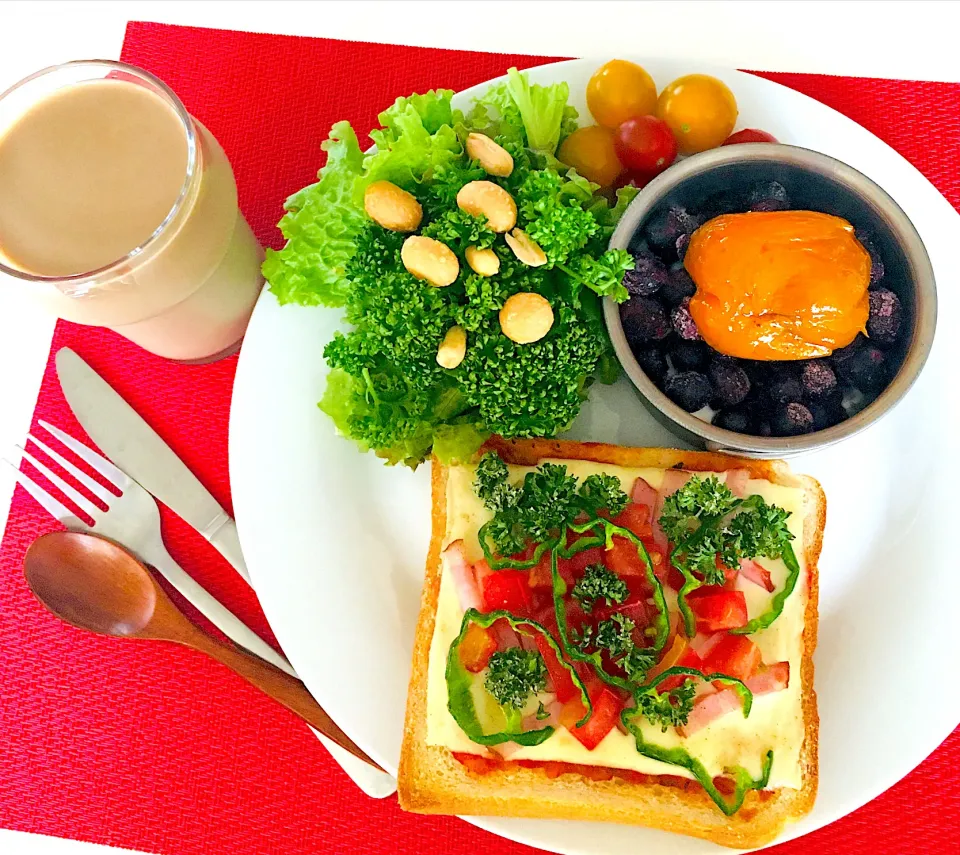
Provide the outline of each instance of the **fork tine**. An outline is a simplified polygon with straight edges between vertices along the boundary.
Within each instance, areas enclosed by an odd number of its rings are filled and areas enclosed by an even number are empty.
[[[61,466],[96,496],[109,506],[117,497],[57,452],[28,432],[27,438]]]
[[[55,485],[85,513],[95,520],[99,518],[103,512],[89,501],[86,497],[22,447],[17,446],[23,457],[27,460],[50,481]]]
[[[105,458],[93,451],[88,447],[60,429],[40,419],[38,424],[55,437],[114,485],[121,490],[126,489],[132,482],[128,476]]]
[[[15,465],[5,458],[0,458],[5,463],[13,470],[15,479],[49,514],[69,528],[88,530],[90,528],[58,500],[33,481]]]

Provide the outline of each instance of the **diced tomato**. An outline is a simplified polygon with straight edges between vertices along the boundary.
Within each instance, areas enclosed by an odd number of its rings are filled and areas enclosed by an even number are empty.
[[[715,565],[717,569],[722,571],[724,575],[724,581],[723,586],[728,590],[735,590],[737,579],[739,572],[738,568],[725,565],[718,554],[715,558]]]
[[[776,590],[770,573],[771,572],[752,559],[741,559],[739,568],[740,574],[746,579],[763,588],[769,592]]]
[[[533,604],[533,600],[525,571],[507,569],[494,572],[485,560],[480,560],[474,566],[482,599],[483,611],[488,612],[503,608],[514,614],[526,615]]]
[[[538,633],[535,638],[538,649],[543,658],[555,695],[560,702],[565,703],[575,697],[579,697],[579,691],[571,675],[560,662],[557,654],[544,637]]]
[[[477,774],[486,774],[504,766],[504,761],[498,757],[488,757],[462,752],[452,752],[455,759],[463,765],[470,771]]]
[[[704,669],[703,661],[697,652],[692,647],[688,647],[674,664],[675,667],[683,667],[700,670]],[[678,687],[688,678],[684,676],[667,677],[657,688],[657,692],[661,693],[670,691]]]
[[[571,576],[571,580],[564,579],[569,583],[582,575],[588,566],[595,564],[604,564],[604,551],[603,547],[591,547],[575,554],[569,559],[560,559],[558,566],[558,570],[563,574],[564,569],[568,570]]]
[[[685,579],[681,572],[670,562],[668,566],[666,577],[666,583],[672,588],[677,591],[681,589],[685,583]]]
[[[754,695],[766,694],[782,690],[788,687],[790,676],[790,665],[788,660],[767,665],[761,665],[756,674],[746,681],[746,685]]]
[[[613,519],[613,523],[629,530],[639,538],[652,538],[653,534],[651,526],[651,508],[645,504],[631,503],[619,514]]]
[[[704,660],[704,670],[708,673],[721,673],[745,681],[752,677],[762,662],[762,656],[759,647],[747,637],[727,634],[716,644]]]
[[[747,606],[743,592],[738,590],[730,591],[718,586],[704,586],[688,594],[687,601],[697,620],[697,630],[703,632],[715,632],[742,627],[748,622]]]
[[[695,701],[687,722],[684,726],[677,728],[679,734],[684,737],[689,737],[718,718],[734,710],[742,710],[742,705],[739,695],[730,688],[701,695]]]
[[[627,538],[614,535],[612,539],[612,548],[606,551],[604,556],[606,566],[620,577],[643,576],[646,572],[645,566],[634,543]]]
[[[477,673],[487,666],[490,658],[497,648],[497,643],[492,633],[485,628],[475,623],[470,623],[459,647],[459,654],[463,665],[470,672]]]
[[[595,684],[588,693],[593,709],[590,719],[580,728],[576,723],[585,715],[585,709],[579,697],[574,698],[565,704],[560,714],[560,724],[565,727],[589,750],[595,749],[617,723],[622,707],[621,698],[606,684]]]
[[[648,680],[652,679],[672,667],[684,667],[702,670],[703,664],[701,657],[690,645],[687,639],[680,635],[676,635],[671,646],[662,658],[647,675]],[[668,678],[658,685],[657,692],[666,692],[682,684],[685,677],[677,676]]]
[[[720,776],[713,778],[713,784],[720,793],[726,795],[733,795],[736,790],[736,782],[730,778]]]
[[[534,565],[527,573],[527,582],[529,587],[533,589],[552,589],[552,575],[549,555],[545,555],[538,564]]]

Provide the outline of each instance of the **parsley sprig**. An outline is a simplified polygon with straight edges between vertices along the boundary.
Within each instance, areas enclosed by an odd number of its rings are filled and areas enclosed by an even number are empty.
[[[530,696],[545,689],[547,672],[544,661],[539,652],[526,650],[520,647],[516,647],[501,651],[494,652],[489,661],[488,672],[484,685],[486,689],[497,701],[501,706],[513,708],[519,710],[525,705]]]
[[[675,688],[661,694],[654,690],[640,692],[636,693],[637,711],[653,724],[661,726],[661,731],[665,732],[670,727],[679,727],[686,724],[692,711],[696,689],[695,680],[687,678]]]
[[[593,564],[586,567],[583,575],[575,584],[571,595],[581,606],[586,612],[591,612],[595,603],[603,599],[608,606],[624,602],[629,594],[626,582],[602,564]]]

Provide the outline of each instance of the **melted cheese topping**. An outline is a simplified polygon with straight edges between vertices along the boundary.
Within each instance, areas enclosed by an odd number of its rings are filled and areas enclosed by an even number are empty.
[[[802,635],[807,595],[807,577],[803,557],[803,490],[751,479],[746,490],[790,512],[788,525],[795,538],[793,545],[802,573],[779,618],[767,629],[750,636],[761,650],[764,663],[789,660],[791,677],[788,689],[755,697],[749,718],[736,711],[726,714],[688,738],[681,738],[673,728],[662,734],[660,728],[643,722],[644,740],[671,747],[681,746],[701,761],[713,777],[734,765],[744,766],[754,778],[760,775],[763,756],[772,748],[775,756],[768,788],[801,788],[800,754],[804,735],[800,672],[803,646]],[[445,665],[448,650],[459,633],[463,615],[450,572],[443,570],[429,659],[427,713],[427,743],[466,753],[485,754],[487,749],[471,741],[458,726],[447,708]],[[632,737],[614,728],[594,750],[588,750],[562,726],[539,746],[521,747],[509,756],[511,760],[555,761],[633,770],[647,774],[667,774],[692,778],[688,770],[639,755]],[[443,546],[462,538],[469,560],[475,561],[482,557],[477,530],[492,516],[473,492],[474,466],[454,466],[449,469],[447,487],[447,527]],[[579,479],[600,471],[618,477],[629,496],[636,477],[641,476],[656,489],[663,480],[664,470],[629,468],[583,461],[557,460]],[[765,610],[772,594],[741,578],[739,582],[752,618]],[[774,584],[781,589],[787,573],[784,563],[761,558],[757,561],[770,570]],[[530,467],[510,466],[511,480],[520,480]],[[724,481],[726,473],[716,473]]]

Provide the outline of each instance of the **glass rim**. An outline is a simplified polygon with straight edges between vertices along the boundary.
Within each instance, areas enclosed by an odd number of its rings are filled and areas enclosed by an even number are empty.
[[[64,69],[83,67],[99,68],[120,71],[141,79],[155,88],[160,96],[165,99],[176,114],[183,128],[187,144],[187,160],[184,180],[177,197],[168,213],[152,233],[138,245],[122,256],[98,268],[70,275],[44,276],[23,271],[4,263],[0,257],[0,272],[26,281],[49,283],[73,283],[93,279],[108,273],[123,265],[133,261],[158,240],[183,209],[198,171],[199,161],[198,135],[193,120],[176,94],[167,84],[146,70],[120,61],[100,59],[87,59],[70,61],[45,67],[23,78],[0,93],[0,102],[18,90],[36,80]]]

